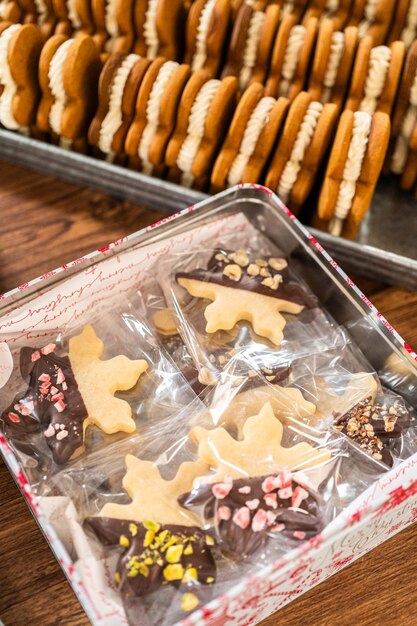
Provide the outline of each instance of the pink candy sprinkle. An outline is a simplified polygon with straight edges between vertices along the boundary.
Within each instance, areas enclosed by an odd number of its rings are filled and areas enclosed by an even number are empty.
[[[255,515],[252,521],[252,525],[251,527],[254,533],[255,532],[259,532],[265,529],[267,522],[267,517],[266,513],[263,509],[259,509]]]
[[[67,385],[65,381],[62,383],[62,388],[65,392],[67,389]]]
[[[223,505],[219,507],[217,511],[217,519],[221,521],[222,520],[228,521],[231,517],[231,508]]]
[[[47,373],[42,373],[38,378],[39,381],[44,382],[49,382],[50,380],[50,375],[46,374]]]
[[[249,500],[245,502],[246,505],[250,510],[254,510],[258,507],[260,503],[259,499],[252,499],[254,500]]]
[[[65,377],[63,372],[61,368],[58,368],[56,378],[56,382],[57,384],[61,384],[65,381]]]
[[[25,405],[24,405],[20,403],[14,405],[14,409],[22,414],[26,416],[29,415],[29,412]]]
[[[279,498],[282,499],[287,499],[292,497],[292,494],[293,492],[291,487],[285,487],[287,488],[280,489],[278,493]]]
[[[42,395],[47,395],[48,393],[48,388],[46,387],[41,387],[40,390],[39,390]]]
[[[45,346],[46,347],[41,348],[41,353],[45,355],[47,355],[51,353],[55,350],[56,344],[52,343],[49,344]]]
[[[38,351],[34,351],[31,356],[31,361],[34,362],[40,359],[40,352]]]
[[[240,527],[240,528],[245,529],[249,526],[250,522],[250,512],[248,508],[246,507],[242,507],[236,511],[233,517],[233,522]]]
[[[55,434],[55,430],[52,424],[50,424],[47,430],[44,431],[44,436],[48,438],[54,436]]]
[[[291,487],[292,485],[292,475],[291,471],[287,468],[283,468],[280,475],[282,483],[282,488]]]
[[[222,499],[226,497],[230,492],[232,488],[232,484],[221,483],[214,485],[212,488],[212,492],[215,498],[218,499]]]
[[[293,493],[292,498],[292,507],[297,508],[299,507],[301,503],[304,499],[308,498],[308,493],[306,490],[299,486],[297,486]]]
[[[301,531],[295,531],[293,534],[294,538],[301,540],[305,539],[306,535],[306,533]]]
[[[266,493],[268,493],[282,486],[281,482],[281,478],[278,476],[269,476],[263,481],[262,486],[262,490]]]
[[[249,486],[245,486],[240,488],[239,487],[238,492],[241,494],[246,495],[250,493],[251,491],[251,487]]]
[[[13,423],[20,423],[21,419],[19,416],[12,412],[9,412],[8,415],[8,419]]]
[[[271,507],[275,509],[276,509],[278,505],[277,502],[277,494],[275,493],[268,493],[263,498],[267,506]]]
[[[276,519],[276,514],[275,514],[271,511],[267,511],[266,514],[267,520],[267,524],[268,526],[272,526],[274,523]]]
[[[285,524],[281,523],[282,524],[278,524],[272,527],[271,526],[271,531],[274,532],[282,532],[285,528]]]
[[[52,386],[50,389],[51,396],[52,395],[54,395],[58,393],[58,389],[56,387]]]
[[[59,401],[60,400],[64,400],[64,394],[61,392],[59,392],[52,396],[52,401],[55,402]],[[52,394],[52,389],[51,392]]]
[[[58,412],[63,412],[66,406],[66,405],[62,400],[58,400],[55,404],[54,402],[54,406]]]

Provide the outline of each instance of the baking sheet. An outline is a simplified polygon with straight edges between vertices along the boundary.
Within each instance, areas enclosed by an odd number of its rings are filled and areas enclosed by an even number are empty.
[[[374,197],[371,210],[363,222],[356,242],[352,242],[312,229],[316,237],[346,271],[411,290],[417,290],[417,249],[415,244],[417,236],[417,202],[412,195],[401,191],[393,178],[387,177],[380,182]],[[206,194],[192,190],[87,156],[79,154],[14,133],[0,129],[0,159],[13,163],[84,186],[89,186],[117,197],[127,199],[146,207],[162,210],[171,213],[194,204],[207,197]]]

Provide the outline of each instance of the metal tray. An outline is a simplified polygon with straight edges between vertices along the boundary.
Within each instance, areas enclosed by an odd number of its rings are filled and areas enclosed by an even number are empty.
[[[391,177],[380,181],[372,203],[372,209],[365,217],[356,242],[345,240],[314,229],[310,229],[314,235],[347,271],[379,281],[417,291],[417,248],[415,244],[417,236],[417,202],[411,195],[400,191],[396,182]],[[205,199],[207,195],[94,158],[65,150],[59,147],[4,130],[0,130],[0,159],[27,167],[35,171],[47,174],[84,186],[89,186],[117,197],[130,200],[147,208],[157,209],[172,213]]]

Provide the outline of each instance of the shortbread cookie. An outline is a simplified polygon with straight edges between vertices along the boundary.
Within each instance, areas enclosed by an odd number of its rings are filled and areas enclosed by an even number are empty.
[[[330,141],[337,118],[337,106],[331,103],[323,104],[312,99],[311,95],[301,91],[292,103],[277,147],[266,177],[266,185],[278,194],[281,200],[285,203],[295,212],[302,206],[311,190],[317,173]]]
[[[304,308],[316,305],[300,285],[283,279],[282,272],[282,259],[272,258],[251,258],[245,250],[232,251],[217,249],[209,261],[207,269],[176,273],[175,278],[178,284],[186,289],[191,296],[211,300],[204,313],[207,322],[206,333],[214,333],[219,330],[232,330],[239,321],[249,321],[253,329],[259,336],[267,338],[278,347],[281,343],[286,320],[282,313],[299,314]]]
[[[263,97],[264,89],[260,83],[252,83],[240,100],[221,150],[214,166],[211,181],[212,189],[215,193],[227,187],[242,183],[254,183],[261,182],[262,173],[270,156],[284,121],[288,108],[289,102],[287,98]]]
[[[50,38],[42,49],[39,64],[39,81],[42,93],[42,97],[37,114],[37,127],[44,132],[51,132],[70,142],[86,137],[88,127],[97,108],[97,99],[98,83],[101,65],[99,54],[93,41],[88,35],[80,34],[74,39],[69,39],[63,35],[57,35]]]
[[[411,46],[408,52],[402,76],[393,116],[392,120],[391,141],[390,170],[396,174],[402,175],[404,172],[409,153],[409,143],[414,129],[417,123],[417,40]],[[405,178],[410,178],[405,176],[402,186],[407,186]]]
[[[126,520],[104,517],[90,517],[85,522],[85,527],[91,529],[103,544],[117,547],[121,552],[114,571],[114,580],[119,591],[131,602],[132,596],[143,597],[169,585],[181,591],[180,608],[185,612],[190,612],[207,601],[207,591],[216,580],[216,566],[210,549],[216,542],[198,527],[157,523],[149,519],[140,524],[135,520]],[[176,602],[171,600],[170,610],[174,610]],[[150,498],[155,499],[154,491]]]
[[[376,184],[383,164],[388,144],[390,132],[390,118],[386,113],[378,112],[371,115],[364,112],[345,110],[340,118],[333,147],[327,167],[324,181],[318,203],[318,215],[327,227],[332,234],[351,238],[355,237],[358,227],[369,207]]]
[[[210,79],[208,74],[204,69],[193,73],[184,90],[180,102],[175,130],[167,148],[166,157],[166,165],[171,168],[170,179],[189,187],[194,186],[198,180],[208,178],[222,141],[225,136],[236,107],[237,95],[237,79],[233,77],[228,77],[222,80]]]
[[[30,24],[25,25],[2,22],[0,26],[0,122],[6,129],[15,130],[31,127],[35,122],[37,107],[40,95],[37,77],[38,64],[43,42],[42,36],[38,28]]]
[[[395,10],[394,17],[389,30],[387,38],[388,44],[398,40],[403,41],[407,50],[408,50],[417,36],[417,0],[398,0],[395,4]]]
[[[198,456],[216,472],[210,475],[210,483],[224,481],[226,477],[237,478],[245,478],[249,476],[260,476],[277,473],[285,467],[294,470],[301,470],[321,464],[331,458],[331,452],[325,448],[314,449],[309,443],[302,442],[290,447],[282,447],[283,425],[275,416],[270,403],[266,403],[258,414],[247,419],[243,427],[243,440],[235,440],[223,427],[207,430],[201,427],[194,427],[189,435],[198,443]]]
[[[371,114],[376,111],[380,111],[390,114],[396,97],[404,59],[404,42],[395,42],[388,46],[383,45],[375,47],[371,36],[367,36],[360,42],[354,64],[349,92],[345,107],[353,111],[363,111]]]
[[[94,27],[91,10],[91,4],[90,0],[52,0],[54,12],[57,18],[56,34],[64,34],[70,36],[79,32],[90,34],[94,31]]]
[[[129,53],[132,49],[134,37],[133,22],[133,0],[91,0],[92,13],[93,21],[95,25],[95,33],[93,38],[99,50],[108,53],[116,52]]]
[[[134,54],[126,55],[115,53],[109,57],[100,75],[99,88],[99,105],[95,116],[90,126],[88,136],[90,145],[96,146],[105,154],[119,154],[123,152],[126,135],[134,117],[137,95],[144,76],[151,62]]]
[[[302,90],[307,77],[308,66],[317,34],[317,18],[311,18],[304,24],[298,24],[295,15],[286,15],[281,22],[278,31],[272,55],[268,77],[266,83],[265,95],[275,97],[284,96],[292,100]]]
[[[309,79],[308,90],[313,99],[323,103],[332,102],[337,105],[338,111],[342,109],[350,79],[353,64],[355,57],[358,38],[356,27],[349,27],[342,31],[335,30],[334,22],[327,18],[321,21],[316,45],[313,63]]]
[[[182,51],[184,43],[181,39],[182,33],[184,33],[186,16],[182,0],[137,0],[133,5],[135,32],[135,41],[133,51],[152,60],[159,56],[163,57],[167,60],[178,61],[182,56]]]
[[[18,432],[34,432],[42,430],[46,441],[52,452],[55,462],[61,464],[80,453],[83,449],[86,429],[92,424],[98,426],[104,433],[111,434],[117,432],[133,432],[136,427],[129,404],[123,400],[113,397],[116,391],[130,389],[135,385],[140,376],[148,367],[145,360],[132,361],[123,356],[119,356],[107,361],[99,360],[105,347],[90,325],[86,325],[82,333],[70,339],[68,356],[57,356],[55,344],[49,344],[39,349],[23,348],[20,354],[20,367],[22,378],[29,381],[29,387],[23,397],[18,396],[2,416],[5,423]]]
[[[272,49],[275,39],[280,17],[280,7],[275,4],[268,6],[265,11],[256,10],[254,6],[244,3],[241,7],[234,22],[226,63],[222,73],[222,77],[230,75],[238,77],[239,89],[243,92],[251,82],[258,81],[262,83],[266,80]]]
[[[56,17],[53,8],[53,0],[18,0],[20,6],[24,15],[24,23],[32,23],[38,26],[45,40],[49,38],[53,34],[56,24]]]
[[[349,20],[347,25],[357,26],[360,40],[367,35],[371,35],[375,47],[384,43],[386,36],[388,32],[396,3],[391,0],[352,0],[352,5]]]
[[[22,21],[22,9],[17,0],[0,0],[0,22],[18,23]]]
[[[138,157],[142,171],[147,174],[153,174],[155,167],[161,167],[164,163],[166,148],[174,128],[181,96],[190,74],[190,67],[185,64],[180,65],[176,62],[159,58],[152,62],[140,87],[137,98],[134,119],[130,127],[126,140],[126,153],[132,157]]]
[[[283,536],[287,539],[306,540],[319,533],[323,526],[319,496],[303,483],[286,468],[277,473],[233,479],[228,476],[221,482],[202,486],[180,497],[179,501],[182,506],[202,513],[204,526],[213,526],[218,546],[226,555],[235,559],[242,559],[262,548],[270,541],[279,541]]]
[[[186,30],[186,50],[184,58],[184,62],[189,64],[193,71],[205,68],[210,74],[212,78],[217,76],[221,65],[223,50],[225,44],[229,26],[229,21],[231,13],[229,0],[196,0],[191,7],[188,16]]]

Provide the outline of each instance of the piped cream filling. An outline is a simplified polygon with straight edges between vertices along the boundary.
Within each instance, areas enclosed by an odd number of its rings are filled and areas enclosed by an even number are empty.
[[[285,52],[284,57],[281,74],[281,78],[278,90],[279,96],[287,96],[290,88],[291,82],[294,76],[299,59],[301,49],[305,39],[306,29],[303,25],[296,25],[292,27],[289,35]]]
[[[38,26],[42,26],[45,23],[48,16],[49,12],[48,8],[44,0],[35,0],[35,3],[37,11],[37,22]]]
[[[211,18],[215,6],[216,0],[208,0],[204,6],[201,13],[199,23],[197,28],[197,32],[194,56],[192,60],[192,70],[195,71],[204,67],[207,57],[207,36]]]
[[[8,129],[13,130],[19,129],[19,125],[15,119],[12,112],[13,106],[13,101],[16,94],[18,86],[12,75],[8,56],[10,43],[12,38],[21,28],[21,24],[15,24],[4,30],[0,36],[0,83],[3,87],[3,91],[0,97],[0,121],[3,126]]]
[[[329,232],[335,236],[339,236],[342,230],[343,224],[351,209],[356,191],[356,184],[360,175],[368,144],[372,120],[372,115],[361,111],[354,112],[354,119],[352,135],[336,201],[334,215],[329,224]]]
[[[54,102],[51,107],[49,115],[49,123],[51,128],[56,134],[61,135],[61,130],[62,118],[65,107],[68,101],[68,99],[63,82],[63,68],[68,50],[74,41],[74,39],[69,39],[62,44],[57,50],[52,58],[48,72],[49,83],[50,89],[54,98]]]
[[[417,72],[410,90],[409,103],[401,125],[400,132],[397,138],[394,151],[391,160],[391,171],[397,174],[401,174],[404,170],[408,155],[408,147],[409,141],[417,121]]]
[[[359,110],[371,114],[375,112],[378,104],[378,100],[381,95],[384,88],[392,56],[390,48],[386,46],[379,46],[371,49],[367,76],[364,89],[364,96],[359,106]]]
[[[154,60],[157,56],[159,48],[159,39],[157,29],[157,23],[156,21],[158,4],[158,0],[148,0],[148,7],[145,16],[145,20],[143,28],[143,35],[147,49],[147,58]]]
[[[77,0],[67,0],[66,2],[68,14],[68,17],[72,25],[74,30],[78,30],[82,27],[82,23],[76,7]]]
[[[102,122],[99,135],[98,146],[103,153],[108,154],[112,151],[111,148],[114,136],[121,126],[123,121],[122,114],[122,104],[123,96],[127,80],[132,69],[135,64],[140,58],[137,54],[129,54],[123,61],[121,65],[118,69],[114,77],[111,88],[108,111]]]
[[[1,0],[0,3],[0,18],[3,19],[5,18],[7,9],[8,9],[9,0]]]
[[[186,186],[191,186],[194,181],[194,177],[192,173],[192,167],[201,142],[204,136],[205,126],[209,110],[215,96],[221,84],[219,80],[211,79],[204,84],[198,93],[192,106],[189,117],[186,137],[181,147],[177,160],[177,166],[182,172],[181,183]]]
[[[284,168],[279,181],[277,191],[281,199],[286,202],[297,179],[305,153],[312,140],[318,121],[323,110],[324,105],[319,102],[311,102],[302,121],[295,140],[289,159]]]
[[[286,0],[283,5],[281,13],[281,19],[287,15],[292,13],[294,9],[294,0]]]
[[[404,43],[407,49],[410,46],[416,37],[417,25],[417,0],[411,0],[408,11],[406,19],[406,23],[401,33],[400,38]]]
[[[334,14],[339,8],[339,0],[328,0],[326,1],[325,10],[325,17],[330,16]]]
[[[116,14],[116,10],[117,0],[107,0],[105,10],[105,25],[106,31],[109,36],[109,38],[105,44],[105,50],[108,52],[112,52],[112,51],[116,38],[120,36],[119,27]]]
[[[249,119],[245,129],[238,153],[233,162],[228,175],[227,183],[231,186],[241,183],[245,169],[254,152],[261,133],[265,126],[269,120],[269,115],[276,102],[275,98],[269,97],[264,97],[258,102]]]
[[[153,166],[149,159],[149,154],[150,148],[157,131],[159,125],[161,101],[167,87],[168,82],[179,65],[177,62],[169,61],[162,65],[152,87],[148,100],[146,110],[146,124],[141,137],[138,148],[138,155],[141,160],[142,166],[142,170],[149,175],[153,173]]]
[[[370,27],[374,21],[378,6],[381,0],[367,0],[364,10],[364,15],[361,21],[358,26],[358,33],[359,39],[362,39],[367,33]]]
[[[247,87],[252,74],[253,69],[255,65],[257,56],[261,32],[265,19],[265,13],[261,11],[257,11],[252,14],[249,26],[245,48],[243,54],[242,67],[239,76],[239,86],[242,91]]]
[[[329,102],[331,97],[331,93],[336,81],[337,76],[344,50],[345,44],[345,37],[343,32],[337,31],[332,34],[329,57],[323,80],[323,86],[322,90],[321,101],[325,103]]]

